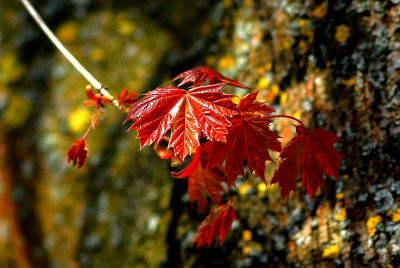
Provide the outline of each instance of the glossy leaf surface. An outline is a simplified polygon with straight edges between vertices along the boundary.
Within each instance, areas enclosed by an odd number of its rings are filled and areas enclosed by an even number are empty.
[[[193,148],[200,147],[200,137],[202,132],[211,140],[222,141],[226,141],[227,129],[231,124],[226,117],[238,114],[234,109],[234,105],[231,100],[233,95],[226,94],[219,91],[225,86],[225,82],[220,84],[202,86],[193,88],[188,91],[178,88],[170,86],[165,88],[158,88],[146,94],[144,98],[134,103],[125,122],[129,120],[135,121],[131,128],[139,131],[138,138],[140,139],[141,147],[154,143],[158,144],[162,140],[167,131],[171,129],[171,135],[168,146],[174,148],[175,154],[180,156],[183,159],[192,152]]]
[[[230,203],[220,206],[211,212],[200,225],[195,235],[193,242],[193,244],[197,243],[197,248],[198,248],[207,244],[210,246],[212,242],[218,234],[220,237],[220,244],[221,246],[226,235],[230,230],[232,222],[237,218],[233,205],[229,202]]]
[[[268,107],[265,103],[257,102],[256,99],[258,91],[247,95],[238,102],[238,110],[243,114],[234,116],[231,121],[233,125],[229,130],[226,143],[219,142],[215,143],[210,155],[208,167],[222,166],[225,160],[225,173],[227,177],[229,188],[238,175],[245,177],[243,163],[246,158],[251,172],[255,171],[256,174],[265,181],[264,171],[266,161],[273,161],[269,154],[269,150],[281,152],[281,143],[276,139],[280,137],[269,129],[269,124],[271,120],[262,117],[259,115],[274,112],[272,108]]]

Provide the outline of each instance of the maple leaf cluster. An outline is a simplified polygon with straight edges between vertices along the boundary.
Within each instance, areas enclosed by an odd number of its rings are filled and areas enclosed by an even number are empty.
[[[192,157],[191,162],[181,172],[172,172],[172,176],[179,179],[188,178],[188,192],[191,204],[196,204],[204,215],[213,201],[217,206],[202,222],[195,236],[193,243],[197,243],[197,248],[206,244],[210,245],[218,234],[221,245],[233,222],[237,218],[233,202],[222,204],[223,183],[227,184],[229,190],[239,176],[245,177],[244,162],[246,162],[250,173],[254,173],[267,184],[265,176],[266,161],[274,162],[269,151],[280,153],[277,165],[270,184],[279,183],[282,200],[289,196],[291,191],[295,192],[297,180],[300,173],[304,190],[313,198],[319,186],[325,188],[323,173],[338,178],[338,170],[340,166],[340,159],[344,157],[332,145],[341,140],[332,133],[319,128],[308,131],[302,122],[290,116],[284,115],[270,115],[276,111],[265,103],[257,101],[257,92],[250,93],[234,102],[237,96],[221,92],[226,85],[249,89],[236,80],[225,77],[212,68],[200,66],[180,74],[171,81],[184,78],[178,86],[159,87],[145,94],[141,99],[137,100],[138,95],[124,90],[118,97],[117,103],[121,111],[125,112],[129,111],[125,122],[134,121],[129,129],[138,131],[137,137],[140,141],[140,148],[155,143],[154,151],[163,159],[171,159],[171,166],[180,166],[188,155]],[[115,104],[114,99],[92,92],[91,88],[86,89],[89,100],[84,103],[90,107],[96,106],[91,125],[84,137],[75,142],[68,153],[68,160],[81,167],[87,161],[88,149],[85,139],[90,130],[95,128],[101,115],[100,107],[109,104]],[[295,126],[297,135],[282,148],[279,135],[270,129],[270,124],[275,117],[286,117],[297,121],[300,125]],[[180,86],[193,83],[187,90]]]
[[[227,183],[229,190],[238,176],[245,177],[244,164],[246,160],[250,172],[255,174],[267,183],[264,173],[266,161],[272,161],[269,151],[280,152],[279,161],[270,184],[280,183],[282,200],[289,196],[290,191],[295,192],[297,177],[301,172],[303,188],[313,197],[319,186],[325,187],[322,173],[338,178],[339,160],[345,157],[332,146],[336,142],[341,140],[332,133],[319,128],[308,131],[300,121],[290,116],[282,115],[300,122],[296,129],[298,135],[282,148],[278,135],[270,129],[271,119],[280,115],[268,115],[276,111],[264,103],[256,100],[258,92],[250,93],[240,99],[237,104],[232,101],[235,96],[220,91],[227,85],[250,89],[235,80],[225,77],[212,68],[206,67],[197,67],[176,76],[173,81],[183,77],[183,81],[177,86],[159,87],[145,94],[143,98],[133,104],[125,121],[134,121],[129,130],[137,130],[141,147],[155,143],[159,155],[164,159],[175,157],[184,160],[188,155],[193,157],[191,162],[183,171],[171,173],[176,178],[188,178],[188,191],[191,204],[196,203],[204,214],[209,203],[208,198],[219,206],[201,223],[193,242],[199,247],[211,243],[219,234],[221,243],[229,230],[232,222],[237,217],[232,203],[221,205],[222,182]],[[187,90],[179,87],[192,82],[192,86]],[[162,141],[168,145],[164,149],[159,145]],[[170,130],[170,135],[166,140],[165,136]]]

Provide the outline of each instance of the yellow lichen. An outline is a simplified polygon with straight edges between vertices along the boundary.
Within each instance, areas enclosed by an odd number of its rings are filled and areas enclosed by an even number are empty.
[[[287,50],[291,48],[292,45],[290,40],[287,38],[285,38],[282,43],[284,49],[285,48]]]
[[[91,51],[91,59],[95,61],[103,61],[105,58],[105,54],[104,50],[103,50],[99,48],[96,48]]]
[[[338,245],[333,245],[329,247],[324,249],[322,255],[323,258],[328,257],[339,252],[340,249]]]
[[[270,71],[272,68],[272,62],[267,62],[265,65],[265,69],[266,71]]]
[[[252,232],[249,230],[244,230],[242,234],[242,239],[245,241],[251,241],[252,239]]]
[[[337,221],[344,221],[342,220],[346,219],[347,214],[346,213],[346,209],[344,208],[340,208],[340,211],[337,215],[336,213],[336,217]]]
[[[400,221],[400,209],[397,209],[395,213],[393,214],[392,218],[393,222],[397,222]]]
[[[369,218],[366,224],[367,229],[368,233],[371,237],[374,236],[374,235],[376,231],[376,226],[382,219],[380,215],[379,215]]]
[[[343,84],[347,87],[350,87],[354,85],[355,83],[355,79],[353,78],[352,78],[345,80],[346,79],[342,79],[341,82]]]
[[[338,26],[337,30],[336,28],[335,38],[338,42],[343,43],[341,42],[346,42],[348,38],[350,35],[350,29],[347,25],[343,24],[339,26]]]
[[[129,36],[133,34],[137,27],[137,25],[132,21],[128,20],[128,18],[123,17],[119,17],[121,18],[117,20],[118,27],[117,28],[119,34],[125,36]]]
[[[254,5],[254,1],[252,0],[245,0],[244,3],[246,6],[253,7]]]
[[[24,124],[28,118],[31,110],[32,105],[30,100],[21,95],[17,94],[19,95],[12,95],[9,102],[7,109],[4,114],[3,118],[3,122],[8,126],[13,128],[14,127],[18,127]]]
[[[6,85],[11,82],[16,80],[22,75],[23,71],[23,67],[19,64],[18,59],[16,53],[11,52],[9,53],[5,53],[1,51],[0,52],[0,85]]]
[[[75,22],[74,22],[71,21],[67,22],[62,25],[57,29],[56,34],[62,43],[69,43],[74,41],[77,39],[79,31],[79,24]]]
[[[299,21],[300,29],[301,34],[308,37],[313,38],[315,34],[313,28],[312,30],[309,26],[308,20],[304,19],[300,19]]]
[[[257,188],[260,193],[262,193],[266,192],[268,188],[267,186],[264,182],[260,182],[259,184],[258,182]]]
[[[299,43],[298,47],[299,47],[300,54],[305,54],[308,50],[308,44],[303,40],[302,39]]]
[[[302,118],[301,117],[301,112],[298,111],[294,113],[293,117],[294,117],[298,119]]]
[[[69,115],[68,120],[68,126],[70,131],[74,133],[78,133],[82,132],[88,128],[90,124],[91,120],[91,116],[92,114],[86,109],[82,107],[78,107],[80,108],[77,108]]]
[[[313,14],[315,17],[320,19],[325,17],[327,13],[327,7],[326,2],[325,2],[320,5],[314,10]]]
[[[286,93],[282,93],[281,96],[280,101],[280,105],[285,105],[286,102],[288,97],[287,93],[285,92]]]
[[[239,189],[239,194],[242,195],[246,195],[247,191],[251,189],[252,187],[253,186],[247,183],[246,183],[242,185],[241,185]]]
[[[304,19],[299,19],[299,24],[301,28],[302,28],[306,27],[308,20]]]
[[[259,254],[263,249],[263,247],[258,243],[250,243],[250,245],[247,245],[243,247],[243,251],[242,249],[244,255],[255,254]]]
[[[250,246],[244,246],[242,251],[244,255],[248,255],[251,251],[252,247]]]
[[[258,81],[258,85],[257,88],[260,89],[265,89],[269,86],[270,82],[270,80],[268,78],[264,77],[263,77]]]
[[[337,193],[336,195],[336,199],[340,200],[343,199],[344,195],[343,193]]]
[[[233,0],[223,0],[223,4],[224,8],[228,8],[232,6],[232,4]]]
[[[222,70],[230,69],[230,68],[234,67],[235,63],[235,60],[233,56],[231,55],[227,55],[223,57],[222,57],[219,62],[219,68]]]
[[[279,92],[279,87],[277,85],[273,85],[271,91],[273,94],[278,94]]]

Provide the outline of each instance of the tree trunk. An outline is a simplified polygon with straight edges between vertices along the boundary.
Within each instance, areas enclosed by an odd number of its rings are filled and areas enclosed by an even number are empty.
[[[400,89],[400,2],[363,0],[309,1],[244,0],[240,1],[146,1],[134,4],[129,1],[94,1],[35,1],[35,6],[70,51],[115,96],[128,86],[131,91],[142,93],[161,85],[182,71],[201,65],[210,66],[259,92],[259,101],[265,101],[279,113],[298,117],[311,129],[319,126],[343,139],[334,146],[347,158],[341,160],[338,180],[325,176],[326,189],[319,189],[313,200],[304,192],[299,179],[295,193],[282,203],[279,186],[265,187],[261,179],[247,172],[246,179],[239,179],[232,194],[237,196],[235,206],[239,219],[235,221],[222,246],[216,241],[208,248],[196,249],[192,242],[197,227],[204,218],[196,205],[191,206],[186,191],[188,182],[171,178],[169,163],[158,158],[149,146],[141,150],[133,132],[124,133],[130,123],[121,126],[125,116],[112,107],[107,107],[99,126],[88,136],[89,162],[78,170],[67,163],[66,153],[74,141],[81,138],[90,123],[92,110],[83,105],[86,82],[51,44],[29,17],[19,2],[0,4],[0,267],[329,267],[400,267]],[[273,128],[281,137],[284,145],[294,136],[293,121],[274,120]],[[267,181],[271,179],[276,164],[268,163],[266,170]],[[248,92],[243,89],[227,88],[231,93],[242,96]]]

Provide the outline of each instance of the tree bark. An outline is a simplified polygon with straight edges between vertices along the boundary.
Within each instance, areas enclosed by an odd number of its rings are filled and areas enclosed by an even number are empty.
[[[204,218],[196,205],[191,206],[186,193],[187,181],[173,179],[167,162],[157,158],[149,146],[141,150],[133,132],[125,133],[124,116],[111,106],[107,108],[98,128],[89,135],[90,156],[87,164],[79,170],[66,163],[66,153],[73,142],[81,137],[89,124],[92,111],[84,106],[86,82],[53,47],[18,2],[0,4],[0,224],[0,267],[341,267],[400,267],[400,89],[400,2],[364,0],[308,1],[249,0],[237,1],[163,1],[153,0],[134,4],[129,1],[73,1],[34,3],[46,21],[76,58],[115,95],[126,87],[141,93],[154,89],[181,72],[199,65],[210,66],[259,92],[259,101],[265,101],[279,113],[299,117],[309,129],[319,127],[333,132],[343,140],[334,146],[347,158],[340,161],[339,180],[325,176],[326,189],[319,189],[312,201],[298,180],[295,193],[282,203],[279,186],[264,187],[262,180],[247,172],[245,180],[239,180],[232,194],[238,196],[235,206],[239,219],[235,221],[222,246],[216,240],[210,248],[197,249],[191,242],[198,226]],[[293,122],[279,118],[273,125],[285,145],[294,135]],[[271,179],[275,166],[272,162],[266,166],[266,179]],[[244,96],[247,90],[228,88],[231,93]]]

